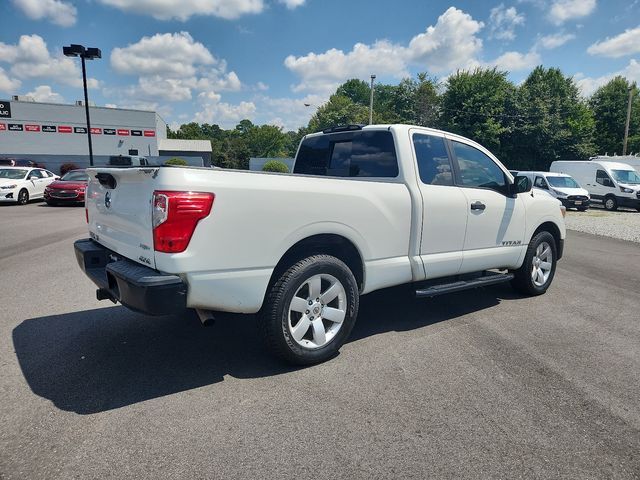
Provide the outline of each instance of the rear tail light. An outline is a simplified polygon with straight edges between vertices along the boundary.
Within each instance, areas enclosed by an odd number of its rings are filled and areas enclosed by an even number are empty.
[[[215,195],[211,193],[195,192],[163,191],[155,191],[153,197],[152,221],[153,225],[154,247],[156,251],[167,253],[181,253],[187,248],[198,222],[209,215],[214,201]]]

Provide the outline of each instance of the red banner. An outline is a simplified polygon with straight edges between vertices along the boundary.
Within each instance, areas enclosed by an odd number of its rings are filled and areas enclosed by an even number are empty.
[[[118,135],[123,136],[129,136],[130,134],[129,130],[127,129],[118,129],[117,132]]]
[[[147,137],[155,137],[155,131],[151,130],[145,130],[144,132],[144,136]]]
[[[61,133],[72,133],[72,127],[70,126],[58,126],[58,132]]]
[[[102,128],[93,128],[92,126],[91,130],[91,134],[95,134],[98,135],[102,134]]]
[[[5,131],[7,128],[5,123],[0,123],[0,131]]]
[[[40,132],[41,130],[41,129],[40,125],[32,125],[28,124],[26,125],[25,126],[25,131],[32,132]]]

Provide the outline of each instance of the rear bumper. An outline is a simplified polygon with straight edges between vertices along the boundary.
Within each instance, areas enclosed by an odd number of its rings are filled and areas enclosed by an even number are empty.
[[[98,286],[97,295],[98,300],[108,299],[118,302],[132,310],[151,315],[162,315],[180,313],[186,308],[187,292],[187,285],[179,276],[160,272],[122,257],[90,239],[81,239],[74,243],[76,258],[80,267],[91,280]]]

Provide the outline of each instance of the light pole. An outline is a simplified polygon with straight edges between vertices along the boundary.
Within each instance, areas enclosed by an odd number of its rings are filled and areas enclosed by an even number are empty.
[[[370,126],[373,122],[373,108],[374,88],[374,81],[377,75],[373,74],[372,74],[370,78],[371,79],[370,94],[370,98],[369,119],[369,124]]]
[[[622,156],[626,155],[627,146],[629,129],[631,112],[632,101],[633,91],[633,85],[628,86],[628,99],[627,116],[626,121],[624,138]]]
[[[93,156],[91,132],[87,85],[85,59],[92,60],[92,59],[101,58],[101,50],[97,48],[85,48],[84,46],[76,44],[70,44],[72,45],[63,47],[63,52],[66,57],[80,57],[81,59],[83,79],[84,99],[87,127],[87,133],[89,150],[90,166],[93,166]]]

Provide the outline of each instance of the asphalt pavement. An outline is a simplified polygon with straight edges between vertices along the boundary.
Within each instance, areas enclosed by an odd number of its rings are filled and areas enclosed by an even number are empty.
[[[535,298],[519,297],[506,285],[423,300],[415,300],[401,287],[363,296],[358,322],[351,339],[333,360],[310,368],[293,368],[271,358],[261,346],[252,316],[225,316],[205,329],[193,315],[150,318],[95,298],[95,290],[74,262],[73,240],[87,236],[83,208],[51,207],[37,202],[24,207],[0,205],[0,478],[163,478],[170,479],[207,478],[368,478],[640,478],[640,244],[569,232],[564,257],[548,294]]]

